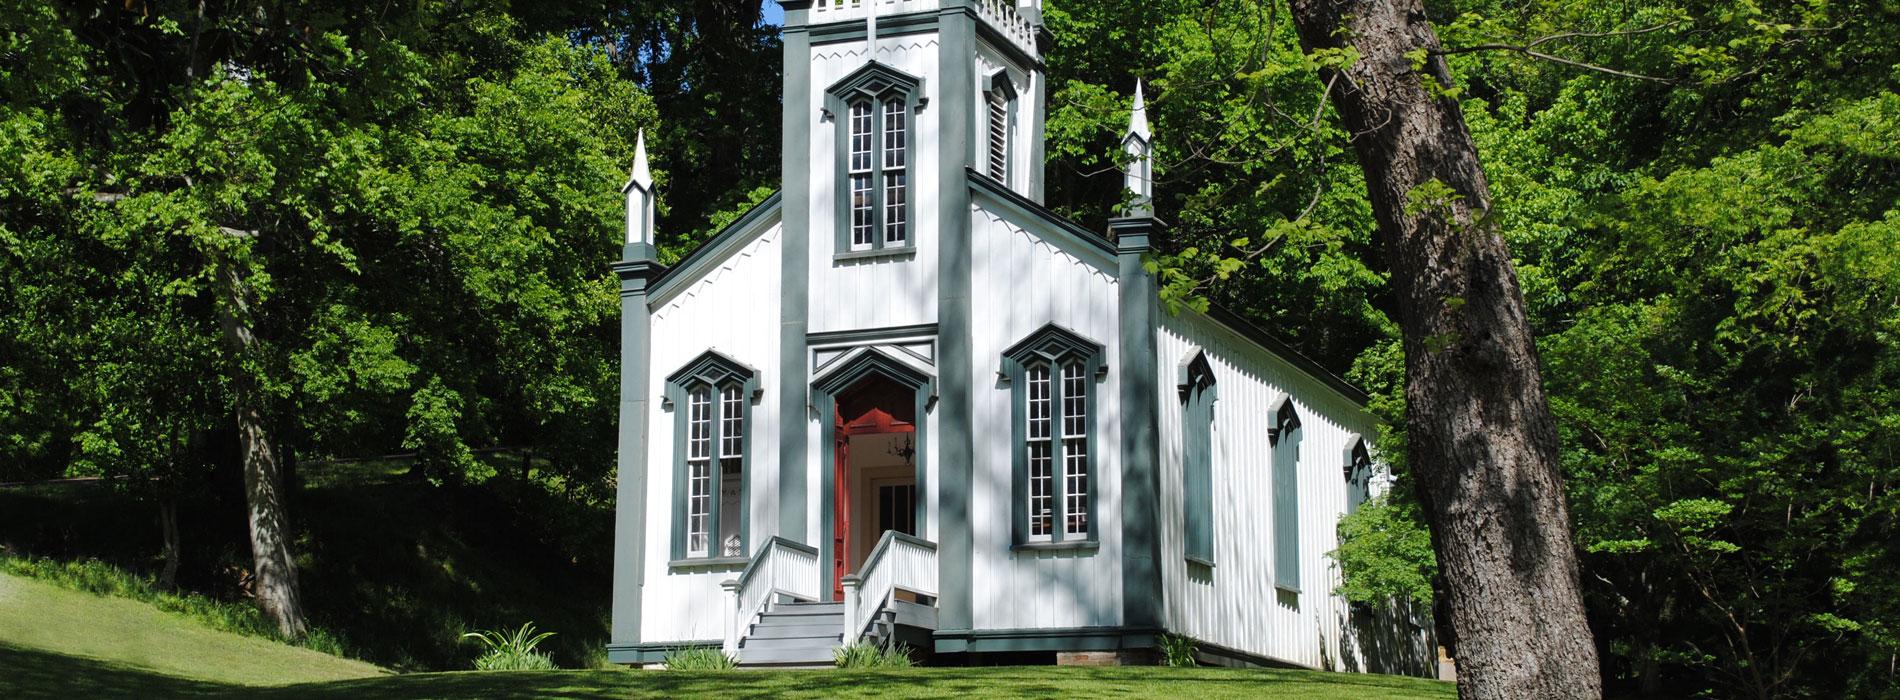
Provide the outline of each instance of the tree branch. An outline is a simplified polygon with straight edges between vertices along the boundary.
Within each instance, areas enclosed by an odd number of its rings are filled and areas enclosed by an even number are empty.
[[[1651,33],[1678,25],[1681,21],[1673,21],[1636,29],[1599,32],[1585,32],[1579,31],[1563,32],[1538,38],[1526,44],[1488,43],[1465,47],[1447,48],[1431,51],[1431,55],[1440,56],[1487,51],[1509,51],[1540,59],[1595,72],[1665,84],[1675,84],[1678,80],[1620,70],[1565,58],[1539,51],[1535,48],[1548,42],[1582,38],[1595,38],[1633,36]]]

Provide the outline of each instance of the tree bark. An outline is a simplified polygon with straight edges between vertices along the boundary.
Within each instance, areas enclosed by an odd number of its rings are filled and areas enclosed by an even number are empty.
[[[175,588],[181,553],[177,514],[177,498],[170,495],[161,495],[159,499],[159,516],[162,538],[162,554],[164,561],[157,583],[158,587],[164,590],[171,590]]]
[[[256,356],[258,342],[251,319],[251,300],[245,284],[233,266],[227,263],[219,267],[221,303],[217,305],[225,342],[232,355],[234,401],[253,558],[254,594],[260,607],[286,639],[299,639],[308,631],[298,593],[296,574],[290,553],[279,455],[265,421],[263,392],[247,360]]]
[[[1456,642],[1459,691],[1463,699],[1598,698],[1602,693],[1597,653],[1585,618],[1561,477],[1554,423],[1541,382],[1541,372],[1509,250],[1486,215],[1491,204],[1486,177],[1457,103],[1434,88],[1453,85],[1434,33],[1420,0],[1291,0],[1292,14],[1305,50],[1351,47],[1359,58],[1339,69],[1321,69],[1321,81],[1333,85],[1329,98],[1353,136],[1395,288],[1406,359],[1407,447],[1416,486],[1430,523]]]

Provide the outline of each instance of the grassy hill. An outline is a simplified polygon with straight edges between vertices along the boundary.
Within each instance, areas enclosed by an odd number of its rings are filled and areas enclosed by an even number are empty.
[[[304,466],[290,509],[305,607],[311,623],[349,655],[400,671],[466,670],[476,651],[458,638],[466,630],[512,628],[529,621],[557,635],[542,645],[563,668],[600,666],[607,634],[611,510],[562,497],[557,485],[496,476],[461,486],[437,486],[407,478],[406,461],[366,461]],[[96,482],[63,482],[23,487],[0,487],[0,555],[68,561],[95,560],[140,577],[158,571],[159,534],[155,507]],[[180,506],[184,561],[178,583],[186,591],[221,601],[243,601],[239,580],[250,565],[242,505],[233,499],[239,488],[217,488]]]

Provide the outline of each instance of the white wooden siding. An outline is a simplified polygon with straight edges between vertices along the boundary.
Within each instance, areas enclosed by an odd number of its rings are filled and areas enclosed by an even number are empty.
[[[1240,651],[1317,668],[1365,668],[1355,644],[1340,644],[1349,626],[1347,603],[1332,593],[1340,581],[1336,564],[1325,555],[1337,547],[1336,525],[1345,510],[1344,453],[1356,435],[1372,435],[1377,422],[1353,402],[1259,346],[1205,316],[1184,310],[1180,316],[1163,316],[1159,333],[1162,538],[1167,627],[1179,633]],[[1182,405],[1177,392],[1180,365],[1197,349],[1206,351],[1217,385],[1212,437],[1215,567],[1191,571],[1183,553]],[[1296,594],[1275,589],[1273,555],[1270,428],[1274,411],[1289,393],[1303,425],[1297,479],[1299,491],[1300,591]]]
[[[809,330],[813,333],[922,324],[936,321],[939,184],[939,109],[927,107],[911,115],[914,134],[909,195],[911,202],[909,234],[916,248],[913,256],[835,261],[837,238],[837,122],[814,119],[808,177],[811,200]],[[923,93],[932,105],[943,104],[938,94],[939,41],[934,33],[880,38],[877,55],[878,61],[911,75],[923,77]],[[826,107],[829,87],[866,65],[862,41],[819,45],[812,48],[810,111],[815,115]]]
[[[662,409],[667,377],[711,348],[760,372],[762,395],[751,407],[749,470],[749,545],[756,547],[774,532],[777,520],[778,400],[780,264],[782,226],[774,222],[754,239],[739,246],[713,269],[652,309],[646,510],[646,547],[641,640],[659,642],[723,639],[719,612],[727,599],[719,584],[738,575],[733,571],[672,573],[667,565],[672,552],[675,412]]]
[[[1031,231],[1039,224],[1014,220],[978,205],[973,208],[972,296],[975,409],[973,431],[976,438],[971,520],[975,547],[972,575],[973,626],[977,629],[1063,628],[1121,624],[1120,482],[1117,353],[1118,293],[1109,258],[1093,251],[1068,251]],[[999,377],[1003,351],[1052,321],[1106,346],[1103,363],[1111,369],[1106,379],[1089,384],[1095,396],[1092,488],[1097,489],[1094,517],[1102,544],[1097,552],[1012,552],[1012,511],[1011,390]]]

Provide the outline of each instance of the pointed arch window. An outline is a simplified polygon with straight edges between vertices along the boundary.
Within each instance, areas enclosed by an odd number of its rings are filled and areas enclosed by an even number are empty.
[[[749,489],[748,474],[750,410],[759,388],[757,371],[715,351],[708,351],[666,379],[666,406],[676,414],[672,559],[677,562],[741,560],[748,555]]]
[[[1345,456],[1343,472],[1347,497],[1347,513],[1353,513],[1370,498],[1373,465],[1364,439],[1355,438]]]
[[[1300,591],[1299,473],[1300,445],[1303,436],[1299,414],[1290,399],[1285,399],[1271,418],[1273,422],[1269,433],[1272,455],[1274,586],[1294,593]]]
[[[827,112],[838,125],[838,214],[837,257],[855,257],[909,252],[915,240],[913,202],[915,134],[914,116],[921,104],[921,80],[875,61],[828,89]]]
[[[1003,371],[1012,389],[1013,482],[1013,544],[1020,547],[1087,546],[1096,543],[1096,480],[1093,442],[1096,435],[1096,381],[1105,374],[1102,345],[1051,324],[1004,352]]]
[[[1191,562],[1210,567],[1215,564],[1215,541],[1213,495],[1213,426],[1217,384],[1211,363],[1205,351],[1195,350],[1182,365],[1179,392],[1183,403],[1181,428],[1182,432],[1183,524],[1185,557]]]

